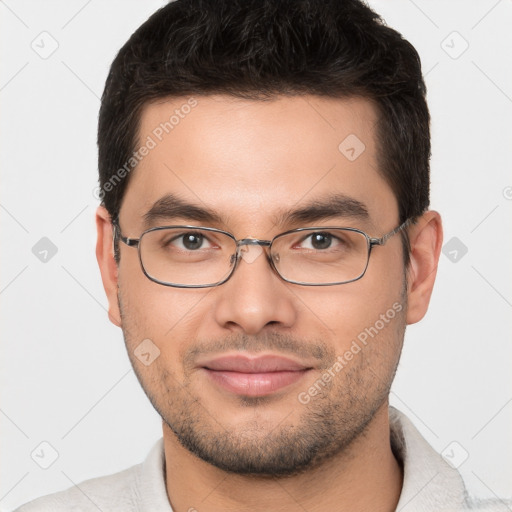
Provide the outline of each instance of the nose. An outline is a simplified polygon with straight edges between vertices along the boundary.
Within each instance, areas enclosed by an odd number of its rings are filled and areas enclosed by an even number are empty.
[[[288,285],[283,281],[279,277],[270,266],[266,250],[262,246],[268,244],[244,243],[239,248],[239,261],[234,273],[228,281],[215,290],[218,294],[215,309],[215,319],[220,326],[231,331],[241,331],[247,334],[257,334],[270,326],[274,328],[292,327],[296,319],[297,311],[294,305],[294,296],[288,289]]]

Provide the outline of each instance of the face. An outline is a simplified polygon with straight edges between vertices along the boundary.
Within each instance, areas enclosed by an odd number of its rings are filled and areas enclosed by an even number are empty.
[[[365,277],[345,285],[307,287],[285,282],[272,270],[265,252],[252,245],[245,249],[253,256],[241,259],[231,279],[218,287],[189,289],[168,287],[152,282],[142,272],[136,249],[120,244],[117,305],[127,349],[140,383],[164,422],[164,432],[200,458],[224,470],[241,474],[290,475],[314,466],[350,447],[382,407],[387,407],[387,397],[400,354],[405,327],[406,300],[400,235],[395,235],[383,246],[373,248]],[[147,105],[141,117],[139,143],[156,142],[132,173],[120,211],[119,222],[123,236],[138,238],[147,227],[178,225],[205,226],[229,231],[238,239],[253,237],[268,240],[287,230],[303,227],[341,226],[360,229],[378,238],[399,224],[397,200],[379,172],[375,138],[376,111],[370,102],[360,99],[329,99],[312,96],[277,98],[271,101],[252,101],[220,96],[195,97],[196,105],[184,109],[188,97]],[[172,130],[161,126],[175,114]],[[170,194],[176,201],[161,201]],[[143,217],[152,209],[157,215]]]

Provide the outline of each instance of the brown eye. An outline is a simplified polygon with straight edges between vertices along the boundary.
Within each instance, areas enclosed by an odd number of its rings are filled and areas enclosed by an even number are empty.
[[[187,233],[182,236],[182,242],[184,247],[189,250],[196,250],[201,248],[204,239],[203,235],[195,233]]]
[[[330,247],[332,243],[332,235],[325,233],[315,233],[311,235],[311,244],[313,248],[319,250],[326,249]]]

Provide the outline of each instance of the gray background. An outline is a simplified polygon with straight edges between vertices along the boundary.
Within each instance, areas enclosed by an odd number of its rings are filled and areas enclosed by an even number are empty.
[[[108,322],[106,311],[107,304],[95,258],[96,158],[95,135],[100,96],[112,58],[133,31],[164,2],[115,0],[29,1],[0,0],[1,185],[0,208],[2,265],[0,287],[2,331],[0,424],[2,435],[0,506],[5,511],[37,496],[59,490],[91,477],[121,470],[142,460],[161,432],[159,419],[139,387],[125,352],[121,331]],[[429,313],[424,321],[407,329],[406,343],[391,401],[406,413],[435,448],[458,466],[472,492],[481,496],[511,496],[512,460],[511,308],[512,158],[512,1],[373,0],[371,5],[416,46],[423,60],[433,121],[432,206],[443,214],[446,244]]]

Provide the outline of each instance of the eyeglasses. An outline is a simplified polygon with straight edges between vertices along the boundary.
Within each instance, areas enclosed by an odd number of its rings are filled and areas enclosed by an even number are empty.
[[[410,219],[380,238],[374,238],[359,229],[344,227],[310,227],[294,229],[277,235],[271,240],[248,238],[238,240],[231,233],[215,228],[184,225],[156,227],[144,231],[138,239],[122,236],[117,218],[114,222],[114,247],[119,239],[129,247],[137,247],[140,262],[143,272],[151,281],[166,286],[185,288],[201,288],[218,286],[226,282],[233,274],[241,259],[251,262],[266,248],[266,256],[271,267],[285,282],[307,286],[326,286],[350,283],[363,277],[368,266],[370,254],[374,246],[381,246],[410,223]],[[249,246],[255,246],[253,256],[249,256]]]

